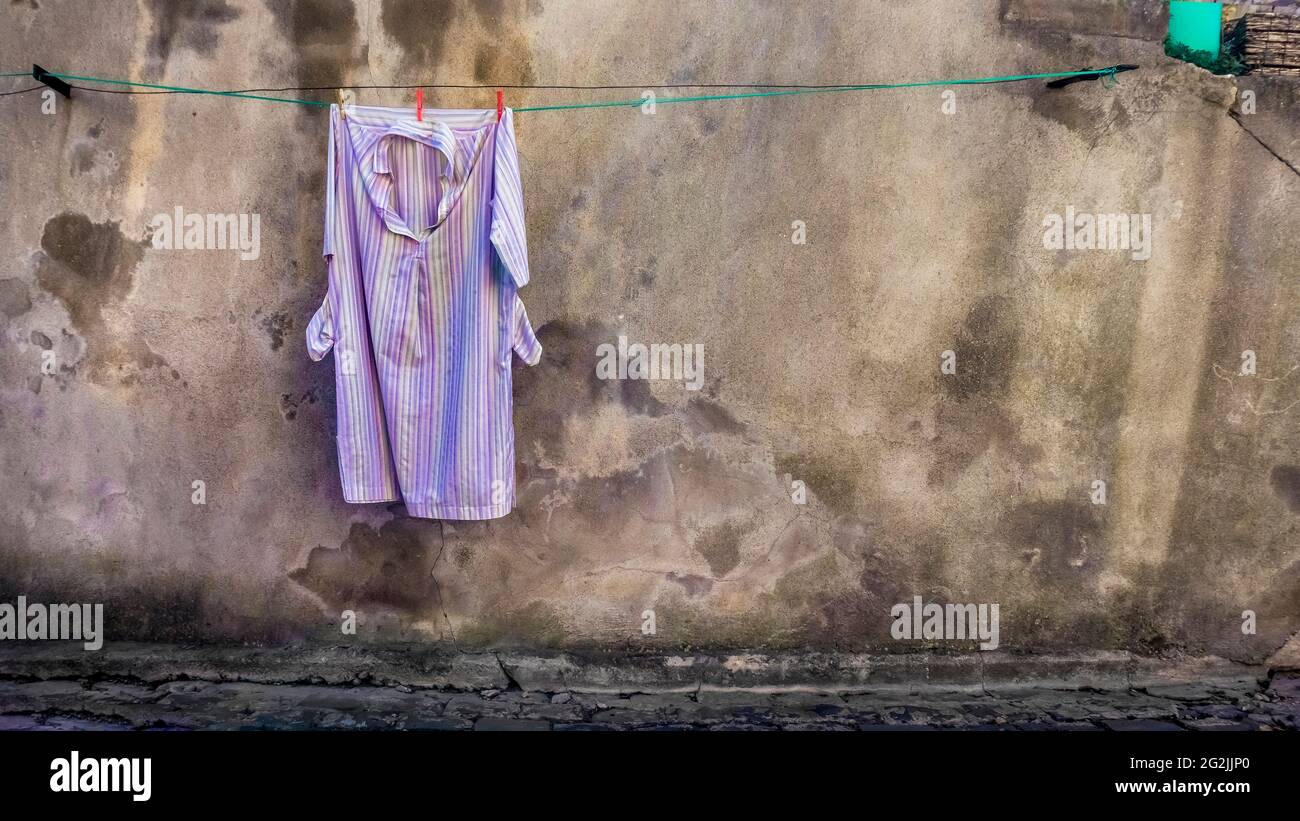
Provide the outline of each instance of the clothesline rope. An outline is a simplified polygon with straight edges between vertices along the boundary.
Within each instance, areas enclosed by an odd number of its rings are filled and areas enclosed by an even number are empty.
[[[1113,80],[1118,71],[1130,67],[1110,66],[1105,68],[1028,74],[892,83],[822,86],[791,86],[752,84],[725,85],[717,84],[653,86],[648,85],[643,88],[729,87],[774,88],[779,90],[715,95],[704,95],[655,98],[655,104],[665,104],[797,95],[802,94],[895,89],[958,85],[977,85],[1038,80],[1053,80],[1090,77]],[[254,94],[243,91],[227,91],[146,83],[46,71],[49,76],[66,80],[149,89],[154,92],[118,92],[123,93],[186,93],[296,104],[317,107],[330,107],[330,102]],[[517,113],[528,112],[641,106],[648,102],[645,98],[523,107],[512,109]],[[604,88],[628,88],[632,86],[426,86],[382,86],[396,89],[484,87],[595,89]],[[31,72],[0,73],[0,77],[29,77]],[[313,90],[364,88],[360,86],[338,86],[334,87],[310,87]],[[106,93],[110,90],[73,86],[81,90]]]
[[[1105,69],[974,78],[893,83],[787,89],[783,90],[732,94],[657,98],[654,103],[661,104],[783,96],[817,93],[895,89],[955,85],[970,85],[1012,82],[1040,79],[1057,79],[1086,76],[1109,77],[1113,78],[1118,70],[1117,65]],[[628,106],[640,106],[646,103],[645,99],[528,107],[515,109],[515,112],[560,110],[584,108],[598,108]]]

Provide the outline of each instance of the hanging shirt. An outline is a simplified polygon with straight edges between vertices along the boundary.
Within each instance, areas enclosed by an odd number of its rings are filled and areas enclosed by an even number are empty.
[[[345,119],[331,106],[324,249],[330,287],[307,329],[308,352],[315,361],[333,349],[336,380],[339,467],[345,501],[357,503],[403,501],[411,516],[447,519],[492,519],[511,511],[515,496],[514,439],[512,420],[512,352],[532,366],[542,353],[516,290],[529,281],[522,195],[511,109],[497,122],[496,111],[425,110],[422,123],[413,110],[350,106]]]

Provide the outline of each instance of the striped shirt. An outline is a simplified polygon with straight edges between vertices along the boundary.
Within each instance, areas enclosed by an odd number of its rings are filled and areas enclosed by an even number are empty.
[[[329,283],[326,297],[307,328],[308,354],[317,362],[333,349],[337,389],[338,456],[344,499],[356,503],[403,501],[411,516],[447,519],[491,519],[509,514],[515,498],[514,439],[512,420],[512,352],[532,366],[542,354],[517,291],[529,280],[521,185],[511,110],[497,123],[495,111],[425,110],[422,123],[411,109],[349,107],[346,119],[331,107],[324,247]]]

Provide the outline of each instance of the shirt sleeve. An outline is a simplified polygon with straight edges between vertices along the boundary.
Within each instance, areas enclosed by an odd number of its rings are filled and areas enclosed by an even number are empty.
[[[335,340],[335,333],[333,313],[329,295],[327,294],[321,305],[309,323],[306,332],[306,340],[308,352],[312,361],[320,361],[333,347]]]
[[[495,130],[494,187],[492,210],[491,240],[499,256],[517,288],[526,285],[530,277],[528,264],[523,202],[512,110],[507,108]]]
[[[334,252],[335,192],[335,168],[336,156],[335,152],[336,122],[340,113],[339,108],[337,104],[330,107],[330,122],[328,140],[326,173],[327,171],[324,220],[323,256],[330,257]]]
[[[327,278],[332,280],[332,274],[334,245],[333,228],[335,220],[334,200],[335,180],[335,151],[336,123],[339,113],[337,104],[330,107],[330,123],[327,153],[326,178],[326,192],[324,214],[323,256],[326,262]],[[330,287],[320,306],[308,324],[305,334],[308,353],[312,361],[319,361],[332,349],[335,339],[335,330]]]
[[[532,366],[537,364],[540,360],[542,352],[542,347],[532,328],[522,301],[516,293],[514,300],[512,343],[513,350],[527,365]]]
[[[337,104],[330,108],[330,123],[327,153],[327,172],[324,224],[323,255],[325,259],[328,279],[332,279],[334,245],[333,228],[335,220],[334,200],[335,182],[335,151],[336,123],[339,113]],[[331,288],[327,292],[320,306],[308,324],[305,335],[308,354],[312,361],[320,361],[332,348],[335,341],[335,327],[330,292]]]

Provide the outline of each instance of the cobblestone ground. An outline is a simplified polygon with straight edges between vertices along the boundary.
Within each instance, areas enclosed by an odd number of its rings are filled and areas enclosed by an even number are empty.
[[[1016,694],[994,695],[986,691],[884,692],[764,692],[753,689],[699,689],[690,692],[601,694],[520,689],[418,689],[405,685],[378,685],[361,678],[348,683],[291,684],[179,680],[145,683],[120,680],[61,679],[0,681],[0,729],[54,730],[63,729],[141,730],[148,729],[332,729],[604,731],[609,730],[1235,730],[1300,730],[1300,673],[1279,673],[1257,686],[1230,687],[1177,685],[1113,691],[1030,688]]]

